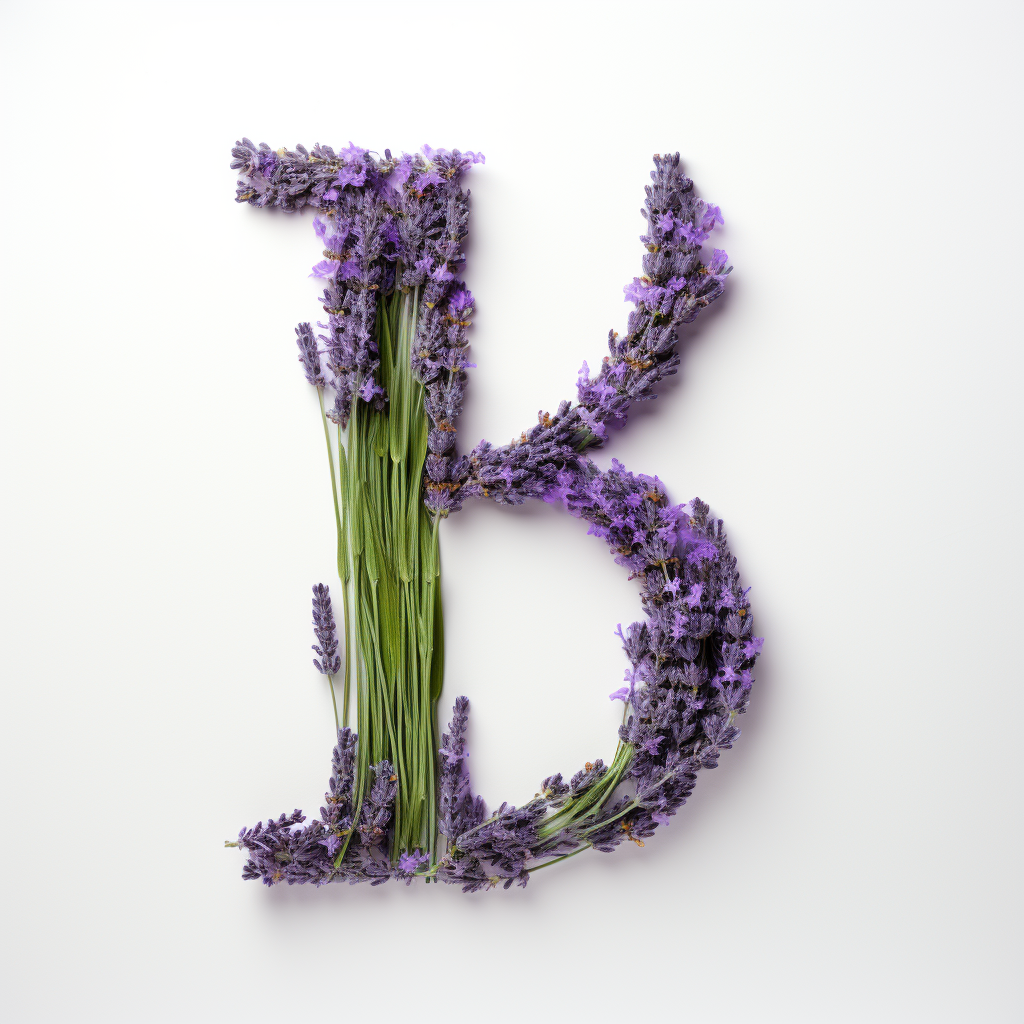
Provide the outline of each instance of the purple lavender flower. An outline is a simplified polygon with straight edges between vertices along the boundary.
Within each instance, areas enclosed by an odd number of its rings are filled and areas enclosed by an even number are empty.
[[[305,375],[308,383],[319,388],[325,387],[327,383],[322,371],[317,343],[309,323],[300,323],[295,330],[297,337],[297,344],[300,352],[299,359],[302,363]]]
[[[728,553],[720,521],[709,520],[709,507],[697,498],[687,506],[668,507],[657,478],[632,475],[614,461],[612,470],[602,473],[591,465],[563,490],[562,500],[570,512],[604,526],[607,541],[631,569],[642,582],[642,598],[649,622],[633,625],[623,637],[625,651],[643,685],[631,697],[634,713],[623,727],[622,738],[636,749],[630,772],[639,792],[635,812],[622,818],[632,831],[628,838],[647,836],[688,798],[699,769],[715,767],[720,751],[731,746],[738,734],[731,721],[747,707],[752,667],[760,646],[748,641],[750,620],[747,592],[739,586],[734,557]],[[727,601],[717,601],[717,612],[702,611],[707,593],[730,596]],[[696,547],[713,549],[714,556],[695,560],[680,556]],[[601,833],[602,845],[614,845],[616,835]],[[710,674],[697,660],[707,660],[716,670]],[[624,534],[626,519],[633,518],[629,534]]]
[[[357,745],[356,734],[347,728],[340,729],[332,757],[332,772],[325,797],[325,805],[320,808],[321,821],[334,842],[328,843],[328,852],[333,856],[345,838],[351,833],[354,812],[353,799],[355,780]]]
[[[439,783],[439,832],[450,841],[479,824],[486,817],[486,807],[482,798],[472,796],[469,773],[465,762],[468,756],[465,739],[468,722],[469,700],[464,697],[458,697],[453,710],[453,716],[447,733],[443,734],[439,755],[440,776]]]
[[[323,584],[313,586],[313,624],[318,643],[311,647],[319,656],[320,660],[314,658],[314,664],[321,673],[331,675],[336,674],[339,670],[342,661],[338,655],[338,641],[334,616],[328,587]]]
[[[411,884],[418,871],[430,863],[430,855],[419,850],[411,852],[405,851],[400,855],[395,872],[396,876],[405,880],[407,886]]]
[[[319,840],[320,844],[325,846],[329,855],[333,856],[342,845],[343,842],[341,837],[330,833],[327,838]]]
[[[392,817],[394,803],[398,787],[398,778],[390,762],[383,760],[370,768],[374,775],[374,780],[369,793],[363,804],[361,817],[358,828],[363,844],[368,847],[379,847],[388,836],[388,826]]]

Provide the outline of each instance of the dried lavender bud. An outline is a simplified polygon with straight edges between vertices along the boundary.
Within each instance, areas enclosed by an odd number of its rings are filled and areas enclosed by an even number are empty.
[[[398,863],[394,873],[395,877],[405,879],[406,885],[410,885],[419,870],[430,863],[430,855],[419,850],[411,852],[403,852],[399,857]]]
[[[411,368],[425,387],[424,406],[431,424],[427,447],[434,455],[448,458],[444,463],[435,461],[425,477],[424,501],[429,512],[443,516],[461,507],[460,487],[468,472],[468,461],[458,458],[455,449],[455,423],[461,411],[469,363],[467,333],[475,302],[459,276],[466,259],[461,249],[469,227],[469,193],[461,189],[461,176],[472,164],[485,162],[482,155],[424,148],[422,158],[408,158],[408,178],[402,181],[398,226],[404,270],[401,286],[423,288]]]
[[[473,796],[470,787],[470,779],[466,762],[468,755],[465,738],[468,721],[469,701],[464,697],[458,697],[453,710],[453,717],[447,733],[443,734],[439,755],[439,832],[450,841],[482,822],[486,816],[486,807],[482,798]]]
[[[334,616],[328,587],[323,584],[313,586],[313,624],[318,643],[311,647],[319,655],[320,660],[314,658],[314,664],[321,673],[332,675],[338,672],[341,662],[338,652],[338,641]]]
[[[314,229],[325,245],[324,254],[328,258],[313,268],[313,275],[326,279],[322,305],[328,314],[328,324],[319,324],[329,333],[319,336],[325,345],[326,361],[332,375],[336,396],[331,418],[343,425],[347,423],[352,401],[358,397],[381,406],[386,396],[378,382],[379,354],[375,334],[378,300],[383,272],[378,260],[385,246],[388,220],[378,192],[365,191],[356,194],[351,203],[348,216],[336,215],[330,225],[315,217]]]
[[[327,382],[322,371],[319,351],[310,325],[307,321],[298,325],[295,330],[297,337],[297,344],[300,352],[299,359],[303,366],[304,372],[308,383],[319,388],[327,387]]]
[[[364,846],[377,847],[386,839],[397,789],[398,778],[390,762],[384,760],[371,767],[375,777],[369,793],[363,804],[360,822],[358,828]]]
[[[289,884],[310,882],[319,883],[330,869],[330,863],[324,847],[318,842],[321,830],[319,821],[307,828],[291,829],[306,819],[297,809],[292,815],[282,815],[275,822],[272,818],[264,828],[262,821],[252,829],[240,831],[236,845],[246,850],[250,856],[243,870],[243,879],[261,879],[268,887],[285,880]]]
[[[250,854],[243,871],[243,879],[260,879],[269,886],[284,881],[290,884],[312,883],[318,885],[337,880],[360,881],[363,877],[355,872],[348,860],[339,871],[334,866],[332,857],[351,828],[353,782],[355,765],[356,737],[349,729],[340,730],[332,759],[332,771],[321,819],[299,828],[305,817],[299,810],[279,818],[240,832],[237,841],[225,845],[241,847]]]
[[[570,787],[564,783],[561,772],[542,781],[541,794],[551,808],[557,808],[563,805],[570,795]]]
[[[584,793],[606,773],[607,769],[602,759],[598,759],[592,764],[588,762],[584,769],[574,775],[570,782],[570,793],[572,797],[577,797]]]
[[[332,758],[332,772],[325,797],[325,805],[319,810],[326,835],[320,842],[326,847],[327,853],[332,859],[352,829],[353,799],[356,764],[356,736],[350,729],[346,728],[339,731]]]

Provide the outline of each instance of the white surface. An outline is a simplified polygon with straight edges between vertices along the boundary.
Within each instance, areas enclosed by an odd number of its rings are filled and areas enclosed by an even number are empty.
[[[0,15],[3,109],[0,429],[3,437],[3,1012],[8,1021],[215,1021],[296,1012],[311,1019],[448,1020],[947,1021],[1020,1019],[1020,694],[1020,5],[750,5],[283,5],[8,5]],[[295,359],[293,324],[318,315],[310,221],[235,206],[228,150],[243,133],[257,141],[477,148],[469,279],[479,303],[464,443],[507,440],[572,391],[579,362],[601,358],[607,329],[625,325],[622,289],[641,262],[639,210],[651,152],[680,149],[701,194],[722,205],[734,271],[726,297],[692,334],[679,378],[602,455],[661,476],[679,501],[700,494],[725,519],[767,643],[743,737],[672,825],[642,849],[586,856],[537,876],[528,889],[468,896],[440,886],[269,890],[239,881],[242,856],[221,846],[240,826],[296,806],[315,813],[327,779],[332,725],[328,693],[310,663],[309,586],[332,577],[332,521],[318,416]],[[461,691],[473,698],[472,769],[489,802],[526,800],[544,775],[611,752],[623,659],[611,630],[639,615],[634,588],[582,524],[548,508],[507,509],[470,507],[442,535],[450,658],[445,706]]]

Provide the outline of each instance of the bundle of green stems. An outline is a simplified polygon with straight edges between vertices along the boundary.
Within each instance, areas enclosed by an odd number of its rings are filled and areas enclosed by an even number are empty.
[[[404,292],[397,290],[379,300],[376,334],[380,360],[380,381],[390,399],[384,410],[354,400],[347,430],[338,425],[335,451],[320,389],[320,408],[330,464],[337,533],[337,567],[341,582],[345,643],[342,716],[335,721],[339,727],[349,725],[350,690],[355,684],[358,743],[356,818],[368,783],[370,765],[386,760],[393,766],[398,788],[390,854],[393,861],[406,851],[436,852],[437,703],[443,680],[443,627],[437,517],[432,520],[422,501],[422,484],[429,423],[423,406],[424,388],[411,371],[411,353],[419,301],[419,288]],[[347,840],[335,859],[339,866],[347,848]]]

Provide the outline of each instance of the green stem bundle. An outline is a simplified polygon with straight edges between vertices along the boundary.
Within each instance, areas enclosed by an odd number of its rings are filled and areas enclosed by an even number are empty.
[[[356,817],[366,792],[371,766],[385,760],[392,764],[398,784],[391,856],[394,861],[405,851],[435,852],[438,727],[435,713],[443,677],[443,627],[441,611],[438,521],[431,519],[422,502],[422,484],[429,426],[424,406],[424,390],[411,371],[411,355],[419,297],[419,289],[382,298],[375,332],[380,359],[380,380],[390,399],[385,410],[354,400],[346,444],[338,430],[339,474],[331,467],[338,531],[338,571],[342,584],[345,639],[343,722],[347,725],[350,685],[354,674],[357,698],[358,755]],[[335,859],[340,865],[345,846]]]

